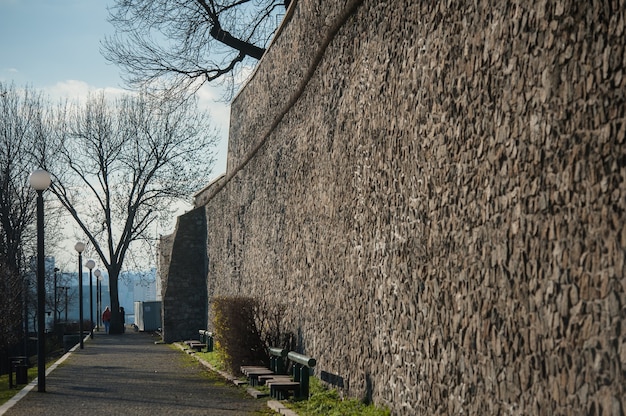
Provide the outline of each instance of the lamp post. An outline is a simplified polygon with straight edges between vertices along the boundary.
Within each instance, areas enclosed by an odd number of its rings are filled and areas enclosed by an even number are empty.
[[[79,335],[80,349],[84,349],[83,332],[83,299],[82,266],[82,253],[85,248],[85,244],[82,242],[77,242],[75,245],[75,249],[78,253],[78,259],[79,295]]]
[[[92,270],[95,266],[95,261],[91,259],[86,262],[86,266],[89,270],[90,275],[89,276],[89,293],[90,299],[89,303],[90,309],[90,338],[93,339],[93,287],[92,280],[93,276],[92,274]]]
[[[101,272],[98,268],[94,271],[94,275],[96,276],[96,299],[97,309],[96,326],[98,333],[100,329],[99,322],[100,324],[101,310],[101,283],[102,277]]]
[[[32,172],[29,177],[29,184],[37,191],[37,198],[36,202],[37,206],[37,300],[38,310],[37,309],[38,320],[38,392],[45,392],[45,310],[45,281],[44,240],[44,216],[43,191],[47,189],[51,183],[51,178],[50,173],[42,169],[39,169]]]
[[[55,267],[54,270],[54,312],[53,323],[56,331],[56,326],[58,319],[57,320],[58,310],[58,305],[57,284],[57,272],[61,270],[60,269]]]

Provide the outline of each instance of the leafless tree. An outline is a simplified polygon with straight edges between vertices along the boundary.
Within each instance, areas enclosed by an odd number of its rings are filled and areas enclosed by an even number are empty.
[[[175,202],[186,198],[208,181],[214,161],[214,149],[218,136],[210,124],[208,114],[199,110],[194,100],[177,101],[159,100],[146,94],[130,95],[111,101],[101,94],[90,97],[84,104],[68,106],[57,130],[62,133],[57,137],[55,155],[66,166],[61,170],[53,171],[51,190],[70,214],[87,238],[91,248],[97,255],[108,272],[112,315],[111,332],[122,332],[119,311],[118,280],[130,248],[142,242],[155,240],[155,222],[161,220],[170,221]]]
[[[289,1],[281,0],[118,0],[110,10],[109,20],[116,29],[116,34],[103,41],[103,54],[106,59],[122,67],[124,80],[132,87],[155,87],[178,92],[201,87],[203,83],[219,80],[233,86],[234,74],[239,64],[245,64],[246,59],[259,60],[263,55],[266,47],[278,24],[276,19],[284,13]]]
[[[17,272],[21,271],[24,258],[24,245],[28,240],[32,241],[32,234],[35,215],[35,201],[32,190],[28,184],[28,176],[34,166],[35,161],[32,151],[35,139],[43,133],[45,122],[43,118],[44,108],[43,100],[40,94],[29,89],[18,89],[13,85],[0,84],[0,242],[0,251],[4,256],[6,266]]]
[[[27,300],[34,297],[26,294],[29,287],[24,280],[27,272],[26,257],[34,251],[35,195],[28,183],[28,175],[37,166],[35,153],[36,143],[49,129],[46,106],[41,94],[29,88],[16,88],[13,84],[0,83],[0,289],[0,338],[5,349],[11,343],[15,343],[20,336],[24,317],[21,313]]]

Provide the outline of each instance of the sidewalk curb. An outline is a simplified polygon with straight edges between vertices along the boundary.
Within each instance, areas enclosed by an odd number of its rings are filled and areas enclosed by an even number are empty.
[[[276,412],[282,415],[289,416],[297,416],[299,415],[292,410],[286,407],[281,403],[275,400],[271,400],[267,402],[267,406]]]
[[[6,412],[30,392],[34,387],[38,385],[38,380],[39,379],[35,378],[28,384],[6,402],[0,406],[0,416],[4,415]],[[77,344],[50,366],[46,370],[45,374],[47,376],[62,363],[75,351],[79,348],[80,343]],[[83,341],[85,341],[90,337],[87,335]]]

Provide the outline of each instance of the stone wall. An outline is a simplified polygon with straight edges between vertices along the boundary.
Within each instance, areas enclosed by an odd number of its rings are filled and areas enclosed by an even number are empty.
[[[159,240],[157,243],[157,278],[160,282],[159,286],[161,290],[157,295],[160,300],[167,289],[167,278],[169,270],[169,266],[171,261],[172,249],[176,234],[174,233],[169,235],[160,235]]]
[[[623,414],[626,409],[626,279],[624,272],[626,233],[625,1],[575,1],[457,2],[297,0],[287,22],[250,81],[232,104],[228,170],[223,182],[198,200],[206,201],[209,300],[215,294],[245,294],[288,305],[283,324],[298,336],[299,350],[318,359],[317,369],[343,377],[346,393],[389,406],[395,414]]]
[[[201,207],[188,212],[178,218],[175,232],[169,236],[161,237],[159,255],[159,274],[162,284],[162,335],[165,342],[172,342],[190,339],[198,339],[198,330],[207,328],[207,296],[206,287],[207,265],[206,238],[207,234],[205,212]]]

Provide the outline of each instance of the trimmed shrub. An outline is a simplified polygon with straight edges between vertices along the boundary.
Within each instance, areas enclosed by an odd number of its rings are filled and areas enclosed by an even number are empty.
[[[257,326],[255,318],[259,303],[253,298],[247,297],[214,297],[212,303],[214,322],[216,350],[220,352],[221,358],[232,374],[239,374],[241,365],[267,365],[268,359],[265,347],[262,341],[261,331]]]

